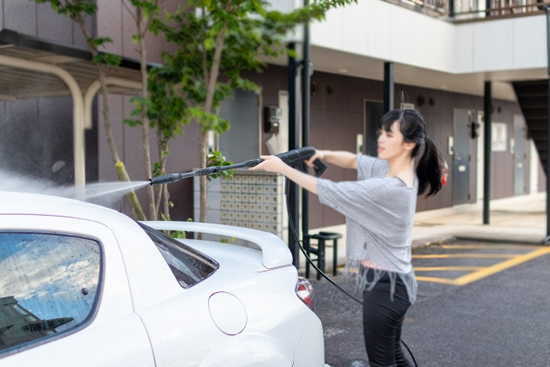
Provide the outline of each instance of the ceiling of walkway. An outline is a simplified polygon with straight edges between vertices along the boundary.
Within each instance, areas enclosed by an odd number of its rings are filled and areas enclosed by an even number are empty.
[[[406,65],[396,63],[394,79],[395,83],[479,96],[484,96],[484,81],[493,81],[493,98],[507,100],[516,101],[515,93],[510,81],[549,79],[546,68],[515,71],[505,71],[477,73],[453,74]],[[329,73],[382,81],[384,73],[384,60],[377,59],[313,46],[311,50],[311,57],[315,71],[325,72]],[[267,62],[279,65],[287,65],[286,57],[275,58]]]

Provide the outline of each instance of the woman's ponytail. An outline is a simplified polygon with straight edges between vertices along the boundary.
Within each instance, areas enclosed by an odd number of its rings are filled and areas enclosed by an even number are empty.
[[[442,183],[441,179],[442,175],[441,164],[442,160],[439,151],[433,141],[427,136],[424,145],[424,151],[422,156],[420,159],[416,169],[416,173],[419,180],[418,195],[425,195],[425,197],[429,197],[438,193],[442,188]]]
[[[418,111],[411,109],[397,109],[388,112],[382,117],[379,127],[384,130],[390,132],[394,123],[398,122],[400,131],[403,135],[404,142],[414,142],[416,144],[411,153],[411,158],[416,158],[420,152],[423,145],[424,151],[417,166],[416,171],[419,181],[418,195],[433,196],[442,189],[442,170],[441,165],[443,161],[437,148],[432,140],[427,136],[425,123],[423,117]]]

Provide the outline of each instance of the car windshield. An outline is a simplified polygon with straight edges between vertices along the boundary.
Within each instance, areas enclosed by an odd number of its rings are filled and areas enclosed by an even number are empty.
[[[219,264],[214,260],[194,249],[180,242],[160,231],[156,230],[141,223],[138,223],[144,230],[152,240],[162,255],[179,284],[184,288],[188,288],[207,278],[218,269]]]

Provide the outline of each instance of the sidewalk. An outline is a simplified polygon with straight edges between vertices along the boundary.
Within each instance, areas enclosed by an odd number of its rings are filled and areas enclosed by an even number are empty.
[[[490,206],[490,225],[483,225],[483,209],[482,204],[473,204],[426,212],[416,213],[414,227],[412,233],[412,247],[415,248],[435,243],[440,243],[456,238],[465,238],[478,240],[541,244],[546,236],[546,193],[534,194],[491,201]],[[345,262],[345,225],[341,225],[309,230],[311,235],[320,231],[335,232],[342,234],[343,238],[338,241],[338,263],[340,268]],[[333,247],[326,247],[326,272],[332,271]],[[305,272],[305,260],[302,254],[300,260],[300,273]],[[311,268],[311,277],[316,275],[315,269]]]

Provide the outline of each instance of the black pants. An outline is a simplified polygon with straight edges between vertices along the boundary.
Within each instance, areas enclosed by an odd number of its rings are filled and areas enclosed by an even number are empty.
[[[367,353],[371,367],[413,367],[413,365],[407,358],[404,353],[400,342],[401,338],[401,331],[406,312],[410,305],[406,287],[398,275],[396,278],[395,290],[392,301],[390,295],[390,277],[385,273],[383,276],[370,291],[363,291],[363,320],[364,336]],[[367,278],[371,275],[367,269]]]

